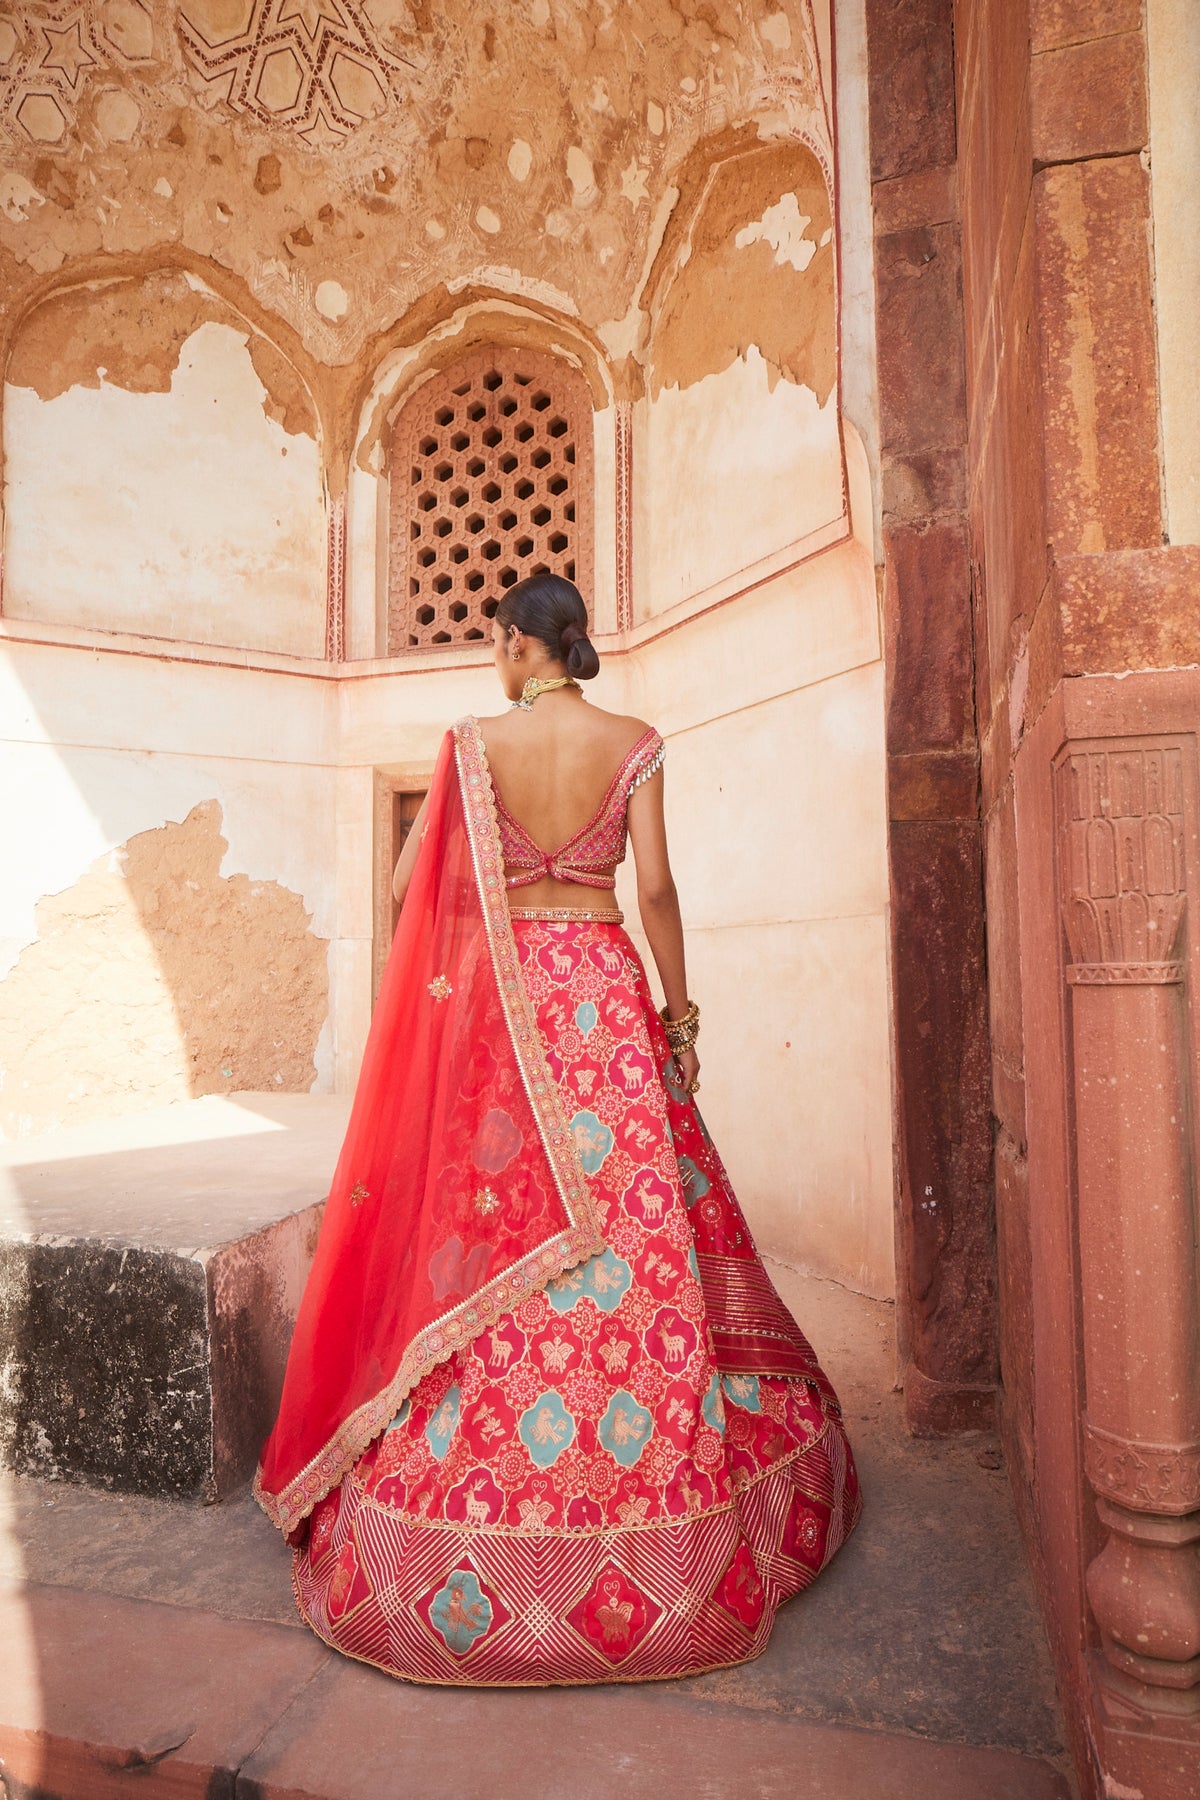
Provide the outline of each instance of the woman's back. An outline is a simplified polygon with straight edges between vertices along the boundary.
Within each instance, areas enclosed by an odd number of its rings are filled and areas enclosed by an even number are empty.
[[[539,848],[550,853],[559,850],[587,826],[603,803],[629,751],[649,730],[642,720],[597,709],[571,688],[540,696],[530,713],[518,711],[479,721],[495,787],[503,805]],[[520,889],[521,904],[569,903],[579,898],[580,885],[545,877]]]

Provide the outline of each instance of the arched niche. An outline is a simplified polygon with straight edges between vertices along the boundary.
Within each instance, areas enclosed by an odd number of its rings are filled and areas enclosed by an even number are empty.
[[[823,538],[846,519],[846,483],[838,404],[838,326],[835,231],[830,179],[822,162],[806,143],[788,138],[705,164],[702,145],[677,178],[683,192],[651,274],[645,302],[650,318],[646,392],[638,436],[638,544],[635,617],[643,619],[723,586],[742,573]]]
[[[3,391],[5,614],[74,627],[319,657],[324,647],[326,524],[318,417],[307,387],[276,345],[186,270],[158,269],[63,287],[40,299],[14,331]]]
[[[549,351],[485,343],[452,362],[412,392],[393,424],[389,441],[388,652],[393,655],[489,640],[491,619],[505,590],[532,573],[559,573],[590,594],[593,560],[593,422],[587,383],[579,372]]]
[[[417,343],[397,348],[381,363],[364,398],[348,482],[347,569],[347,651],[350,658],[474,659],[490,654],[478,630],[480,605],[538,562],[574,574],[598,631],[615,625],[616,408],[609,369],[594,345],[568,322],[515,301],[476,301],[442,320]],[[463,534],[449,530],[429,567],[444,586],[432,596],[407,591],[422,575],[411,566],[414,521],[403,490],[448,466],[451,475],[426,487],[469,494],[461,506],[440,509],[453,526],[469,512],[484,521],[480,542],[496,541],[495,587],[465,584],[480,572],[472,555],[447,561]],[[503,418],[464,421],[427,432],[414,427],[458,403],[492,406],[517,403]],[[477,394],[455,396],[453,390],[494,370],[519,374],[531,405],[517,398],[517,387],[509,382]],[[573,474],[561,494],[517,492],[555,473],[562,477],[562,445],[572,442]],[[407,599],[418,600],[437,615],[410,631],[403,618]],[[522,558],[508,553],[527,537],[533,546]],[[494,444],[476,443],[477,427],[495,434]],[[541,469],[525,467],[531,456],[548,451]],[[529,429],[520,443],[508,443],[512,428]],[[489,529],[511,513],[515,520],[497,534]],[[538,392],[552,397],[548,407],[531,406]],[[554,506],[573,508],[573,518],[556,516]],[[501,469],[498,460],[516,457],[516,467]],[[486,469],[472,474],[482,455]]]

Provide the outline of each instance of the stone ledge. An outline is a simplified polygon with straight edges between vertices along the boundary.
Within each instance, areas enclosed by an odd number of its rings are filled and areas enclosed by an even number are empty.
[[[245,1094],[187,1101],[98,1125],[7,1145],[0,1160],[0,1462],[19,1473],[90,1482],[114,1491],[217,1500],[248,1479],[276,1410],[295,1313],[314,1251],[324,1199],[345,1128],[349,1097]]]

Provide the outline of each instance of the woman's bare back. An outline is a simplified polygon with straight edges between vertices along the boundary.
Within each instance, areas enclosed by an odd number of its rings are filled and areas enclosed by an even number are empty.
[[[550,852],[556,851],[584,827],[598,810],[626,754],[649,728],[641,719],[610,713],[594,706],[572,688],[539,695],[529,713],[517,710],[479,721],[495,785],[507,808],[540,848]],[[596,905],[604,896],[580,884],[560,882],[548,877],[521,889],[513,898],[523,905]]]

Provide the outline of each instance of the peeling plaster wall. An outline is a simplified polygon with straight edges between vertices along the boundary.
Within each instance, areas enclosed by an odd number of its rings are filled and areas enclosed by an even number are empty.
[[[25,320],[15,339],[3,395],[4,493],[4,610],[7,616],[313,656],[323,651],[325,514],[315,412],[304,389],[277,351],[179,273],[168,272],[54,295]]]
[[[299,897],[278,884],[218,873],[227,842],[220,834],[221,806],[210,800],[192,809],[184,820],[135,835],[117,850],[96,860],[73,886],[38,903],[36,941],[22,952],[0,986],[0,1130],[11,1138],[59,1125],[79,1124],[179,1098],[249,1089],[307,1090],[316,1076],[314,1053],[327,1008],[326,952]]]
[[[771,380],[769,367],[753,343],[731,366],[684,389],[669,388],[646,410],[644,463],[638,504],[640,557],[635,567],[635,618],[649,619],[753,567],[756,563],[838,521],[843,511],[842,469],[836,403],[832,398],[820,409],[809,389]]]
[[[330,1089],[334,1075],[329,990],[336,962],[336,807],[332,690],[296,675],[167,662],[143,655],[82,656],[67,646],[10,642],[0,665],[0,839],[13,848],[0,887],[0,1135],[15,1135],[208,1091]]]
[[[698,198],[673,216],[652,306],[648,399],[643,403],[639,444],[644,454],[637,508],[643,549],[636,573],[636,616],[649,618],[843,517],[843,469],[836,400],[837,341],[832,211],[824,171],[810,149],[795,143],[748,150],[705,172]]]

